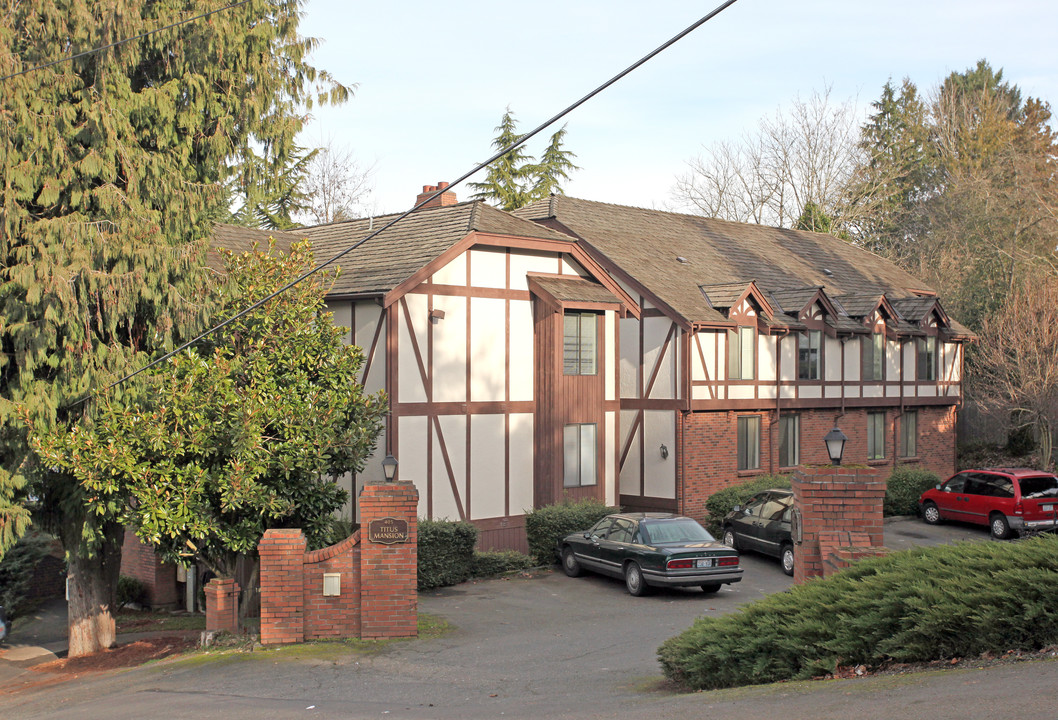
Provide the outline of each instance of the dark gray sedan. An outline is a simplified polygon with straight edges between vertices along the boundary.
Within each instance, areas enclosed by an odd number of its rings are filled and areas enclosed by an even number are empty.
[[[685,587],[696,586],[709,593],[718,591],[722,585],[740,581],[743,573],[736,550],[717,541],[693,519],[664,513],[622,513],[605,517],[589,530],[569,535],[560,541],[558,549],[564,571],[569,577],[577,577],[587,570],[623,579],[629,593],[636,597],[646,594],[651,587]]]
[[[723,541],[741,551],[749,550],[779,558],[784,572],[788,575],[794,574],[794,546],[792,540],[792,511],[794,499],[792,491],[787,489],[771,489],[756,494],[742,507],[737,507],[723,519]]]

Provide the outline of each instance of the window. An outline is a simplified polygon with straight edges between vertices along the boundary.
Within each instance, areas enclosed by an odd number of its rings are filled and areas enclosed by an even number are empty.
[[[597,373],[596,357],[597,335],[597,316],[592,313],[581,313],[569,312],[564,315],[563,360],[563,371],[565,375],[593,375]]]
[[[867,441],[868,449],[867,454],[868,460],[877,460],[885,458],[885,412],[870,412],[867,416],[868,422]]]
[[[808,330],[798,334],[798,380],[819,380],[821,376],[820,371],[820,354],[822,334],[821,330]]]
[[[901,457],[917,457],[917,411],[905,411],[902,416],[901,420],[900,453]]]
[[[754,327],[740,327],[728,332],[728,379],[736,379],[749,380],[754,378],[756,334]]]
[[[935,381],[937,378],[937,372],[936,337],[918,338],[916,342],[917,356],[917,379],[923,381]]]
[[[779,441],[779,467],[787,467],[799,465],[799,452],[800,416],[795,414],[785,414],[780,416],[778,425]]]
[[[883,333],[874,333],[870,337],[861,340],[862,356],[862,379],[866,381],[881,381],[885,379],[884,367],[885,355],[885,337]]]
[[[596,457],[597,449],[595,424],[572,424],[564,426],[564,487],[572,487],[591,486],[596,484]]]
[[[760,425],[760,416],[737,417],[737,470],[751,470],[758,469],[760,465],[759,451]]]

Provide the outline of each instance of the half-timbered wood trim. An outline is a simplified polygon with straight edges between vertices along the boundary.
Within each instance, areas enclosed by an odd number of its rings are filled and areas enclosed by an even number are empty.
[[[384,294],[383,305],[388,306],[424,282],[435,273],[461,254],[476,245],[492,247],[514,248],[570,255],[595,279],[628,304],[628,311],[635,316],[639,317],[639,308],[618,284],[607,273],[599,263],[574,241],[551,240],[489,234],[472,231],[465,237],[451,246],[418,271]],[[470,276],[468,271],[468,287],[470,284]]]
[[[621,399],[620,406],[622,410],[672,410],[683,409],[685,405],[684,400],[680,398],[660,399],[636,398]]]
[[[705,381],[697,381],[689,377],[689,383],[691,388],[699,386],[706,386],[712,399],[716,400],[718,388],[716,384],[710,377],[709,368],[704,355],[704,351],[701,345],[700,333],[694,332],[692,336],[695,344],[705,377]],[[718,346],[719,342],[714,342],[714,346]],[[691,397],[689,392],[688,397]]]
[[[891,397],[797,398],[782,397],[782,411],[793,411],[801,409],[812,409],[827,408],[839,410],[843,407],[899,407],[902,401],[907,407],[957,405],[959,399],[955,396],[939,396],[903,397],[895,396]],[[759,398],[755,399],[697,400],[692,402],[692,411],[740,410],[756,410],[761,411],[774,410],[778,405],[775,398]]]
[[[438,415],[434,415],[430,417],[437,434],[437,439],[455,503],[460,520],[466,520],[467,516],[463,504],[444,436],[440,424],[440,419]],[[429,474],[432,476],[432,467]]]
[[[643,414],[641,410],[636,415],[631,425],[620,455],[619,466],[619,472],[624,466],[633,442],[637,437],[637,432],[641,425],[643,420]]]
[[[418,366],[424,389],[428,402],[432,402],[432,380],[430,376],[427,372],[423,357],[421,353],[416,335],[415,328],[412,321],[409,308],[405,299],[401,297],[400,304],[407,326],[414,357]]]
[[[653,388],[661,369],[662,365],[665,361],[668,350],[673,336],[677,329],[677,325],[673,322],[670,327],[656,361],[649,381],[645,391],[642,396],[644,399],[648,399]]]
[[[397,307],[383,308],[382,313],[385,317],[386,331],[385,386],[390,398],[390,412],[387,416],[386,425],[386,447],[387,454],[395,454],[399,448],[398,439],[398,424],[394,419],[393,406],[399,396],[398,370],[397,372],[398,332]],[[399,474],[399,465],[397,470]]]
[[[433,295],[459,297],[497,299],[524,301],[530,301],[530,291],[505,288],[493,288],[474,286],[450,285],[434,283],[422,283],[404,295]]]
[[[375,355],[377,346],[384,326],[386,326],[386,314],[385,310],[380,309],[377,324],[365,362],[362,374],[362,383],[366,384],[371,370]],[[355,325],[356,308],[355,304],[351,307]],[[355,328],[352,336],[355,341]]]

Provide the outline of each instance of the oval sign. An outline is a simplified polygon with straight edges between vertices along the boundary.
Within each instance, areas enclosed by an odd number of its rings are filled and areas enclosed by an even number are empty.
[[[368,540],[373,543],[388,544],[404,543],[408,541],[408,524],[406,520],[388,517],[371,521],[368,527]]]

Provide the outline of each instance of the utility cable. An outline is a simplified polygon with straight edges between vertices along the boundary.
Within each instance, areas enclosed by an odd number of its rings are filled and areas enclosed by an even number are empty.
[[[140,34],[132,37],[116,41],[107,45],[94,48],[40,65],[27,68],[0,78],[0,82],[29,73],[110,49],[170,29],[246,4],[252,0],[238,0],[238,1],[222,7],[152,30]]]
[[[734,4],[738,0],[727,0],[706,15],[661,45],[562,110],[461,176],[444,188],[440,188],[419,202],[415,206],[399,215],[355,243],[224,321],[216,325],[141,368],[119,379],[105,388],[106,392],[170,358],[243,317],[325,268],[379,235],[432,201],[442,193],[457,186],[498,159],[515,150],[539,133],[632,72]],[[89,399],[90,395],[69,405],[73,408]]]

